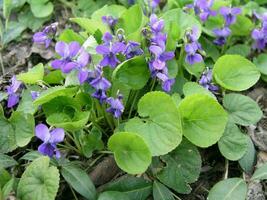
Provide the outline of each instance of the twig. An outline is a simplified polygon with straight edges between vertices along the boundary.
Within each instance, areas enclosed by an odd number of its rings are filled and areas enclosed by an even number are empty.
[[[226,158],[225,160],[225,172],[224,179],[227,179],[228,178],[229,166],[229,162]]]

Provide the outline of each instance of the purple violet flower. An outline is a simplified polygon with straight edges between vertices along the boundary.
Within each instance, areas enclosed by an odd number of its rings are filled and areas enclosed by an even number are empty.
[[[31,92],[31,96],[33,101],[37,99],[40,95],[40,92],[36,91],[31,91],[30,94]]]
[[[123,96],[119,94],[116,99],[112,97],[110,97],[106,100],[107,104],[111,105],[110,106],[106,111],[112,114],[115,118],[119,118],[122,114],[124,110],[124,106],[122,102]]]
[[[212,92],[217,92],[219,89],[216,85],[212,84],[212,70],[210,69],[208,69],[204,72],[203,73],[199,81],[200,86],[201,85],[208,90],[210,90]]]
[[[118,63],[120,63],[119,59],[117,58],[117,54],[122,53],[125,49],[125,44],[122,42],[116,42],[112,43],[112,35],[109,33],[105,33],[103,37],[103,40],[104,44],[96,46],[96,52],[102,55],[103,55],[103,59],[100,62],[100,66],[111,66],[109,67],[114,68],[116,67]]]
[[[56,43],[55,51],[61,56],[61,59],[57,59],[53,61],[52,62],[51,64],[54,69],[59,69],[64,73],[69,73],[74,69],[78,70],[78,77],[81,84],[87,79],[88,73],[88,71],[85,66],[91,62],[91,56],[85,51],[83,47],[81,47],[79,43],[75,42],[72,42],[68,44],[66,44],[66,43],[61,41]]]
[[[262,15],[257,15],[257,17],[261,22],[261,27],[259,28],[254,29],[251,34],[251,38],[252,37],[254,41],[253,45],[253,49],[258,49],[256,50],[261,51],[266,48],[267,42],[267,13],[266,13]]]
[[[92,98],[93,97],[99,100],[101,104],[107,99],[106,91],[111,87],[111,83],[105,78],[103,77],[103,73],[102,68],[97,68],[96,71],[96,76],[92,81],[91,79],[90,84],[96,91],[92,94]]]
[[[195,14],[199,16],[201,21],[204,22],[210,17],[208,16],[215,16],[217,14],[216,11],[211,10],[211,8],[214,2],[214,0],[195,0],[193,5],[191,4],[187,5],[188,8],[194,8],[194,10]]]
[[[13,76],[11,79],[11,85],[7,87],[6,91],[7,91],[8,96],[8,100],[7,107],[10,108],[11,108],[18,104],[19,100],[19,96],[20,95],[16,94],[22,83],[23,82],[18,81],[16,78],[16,76]]]
[[[263,33],[265,32],[264,31],[260,29],[255,29],[253,30],[251,35],[254,40],[253,49],[256,49],[260,51],[264,49],[265,49],[267,42],[267,35]]]
[[[169,60],[173,59],[175,55],[174,56],[174,52],[165,52],[166,46],[167,35],[166,34],[162,32],[164,28],[164,22],[162,19],[158,19],[158,17],[154,14],[152,14],[150,18],[149,26],[151,31],[150,44],[149,51],[151,55],[151,58],[149,62],[149,69],[151,73],[151,77],[159,79],[161,82],[162,89],[167,92],[171,91],[171,87],[175,80],[169,79],[168,73],[168,69],[166,63]]]
[[[51,24],[50,25],[45,27],[42,31],[38,32],[36,32],[33,36],[33,42],[41,44],[45,44],[45,47],[48,48],[51,43],[53,38],[56,33],[57,28],[58,24],[57,22]]]
[[[192,42],[194,43],[189,43],[185,45],[186,58],[186,62],[191,65],[196,64],[194,63],[199,63],[203,61],[203,59],[201,55],[202,54],[197,53],[198,50],[201,50],[201,45],[197,42]]]
[[[132,58],[136,56],[142,55],[144,53],[142,49],[140,47],[140,43],[132,41],[129,41],[123,53],[125,55],[126,59],[128,59]]]
[[[111,16],[102,16],[102,22],[108,25],[112,31],[114,31],[115,25],[116,25],[118,21],[119,20]]]
[[[236,16],[240,14],[241,14],[242,11],[241,8],[235,7],[234,8],[228,7],[221,7],[219,13],[223,16],[225,20],[225,24],[226,26],[230,26],[230,25],[235,23],[236,21]]]
[[[193,27],[190,31],[186,32],[186,38],[188,43],[185,46],[186,57],[185,59],[188,64],[192,65],[196,63],[199,63],[203,61],[202,55],[199,53],[198,52],[202,50],[201,44],[198,41],[198,37],[199,31],[197,27]]]
[[[221,29],[214,29],[213,32],[217,37],[213,42],[215,42],[213,43],[219,46],[223,46],[226,43],[227,37],[231,34],[231,30],[227,27],[225,27]]]
[[[150,5],[152,8],[153,9],[157,8],[159,6],[160,0],[150,0]]]
[[[50,132],[47,126],[43,124],[38,124],[35,128],[35,133],[36,137],[37,137],[43,141],[43,142],[38,148],[38,150],[41,154],[46,155],[50,157],[56,156],[56,158],[60,158],[60,153],[56,146],[57,144],[64,141],[65,133],[64,134],[64,129],[60,128],[57,128],[53,130]]]

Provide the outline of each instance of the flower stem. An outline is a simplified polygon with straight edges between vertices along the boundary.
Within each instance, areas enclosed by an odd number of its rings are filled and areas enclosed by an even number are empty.
[[[132,112],[136,103],[139,93],[139,89],[136,93],[135,91],[133,102],[131,104],[130,110],[128,116],[128,118],[129,120],[132,114]]]

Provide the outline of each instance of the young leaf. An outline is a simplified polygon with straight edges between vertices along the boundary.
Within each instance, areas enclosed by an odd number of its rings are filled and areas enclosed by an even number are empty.
[[[239,178],[230,178],[219,182],[213,186],[209,193],[207,200],[244,200],[246,199],[247,187],[246,183],[243,179]]]
[[[34,101],[34,106],[38,107],[38,106],[50,101],[51,100],[56,97],[61,96],[70,96],[70,97],[74,96],[77,91],[77,87],[73,87],[67,88],[63,86],[57,86],[50,88],[42,92],[38,98]]]
[[[203,94],[195,94],[187,97],[183,99],[179,106],[179,110],[181,115],[183,128],[183,133],[186,138],[191,142],[196,145],[200,147],[208,147],[216,143],[220,138],[222,136],[228,119],[227,114],[219,103],[211,97]]]
[[[159,182],[158,181],[154,181],[153,186],[153,199],[156,200],[175,200],[170,190],[162,184]]]
[[[143,96],[140,100],[138,104],[138,113],[143,118],[134,118],[128,121],[125,126],[125,130],[130,132],[134,132],[140,135],[145,141],[148,145],[151,152],[153,156],[162,155],[166,154],[176,148],[180,143],[182,139],[182,135],[181,122],[178,111],[175,104],[170,96],[165,93],[161,92],[150,92]]]
[[[141,178],[139,178],[132,176],[126,175],[128,176],[123,176],[122,178],[118,179],[115,181],[110,183],[104,188],[106,192],[107,191],[118,191],[123,193],[127,195],[129,199],[130,200],[147,200],[148,196],[151,194],[152,190],[152,186],[151,182],[148,181],[140,177]]]
[[[119,5],[106,5],[101,8],[97,10],[91,15],[91,19],[99,21],[101,24],[102,22],[102,17],[105,16],[111,16],[115,18],[119,18],[126,10],[127,9],[123,6]]]
[[[78,24],[81,28],[86,29],[84,30],[90,34],[94,34],[97,30],[99,30],[103,33],[107,32],[108,30],[109,32],[109,28],[102,23],[100,23],[97,21],[92,19],[84,18],[70,18],[70,22],[71,21]]]
[[[252,172],[256,159],[256,151],[253,143],[250,137],[248,136],[246,136],[248,141],[248,146],[247,151],[243,157],[238,161],[240,166],[241,166],[242,169],[248,174],[250,174]]]
[[[234,55],[239,55],[245,57],[247,57],[250,53],[251,47],[248,45],[242,44],[239,44],[232,46],[227,50],[225,54]]]
[[[260,108],[256,102],[249,97],[240,94],[236,94],[232,93],[224,96],[223,101],[223,105],[226,109],[229,114],[229,119],[233,122],[244,126],[248,126],[254,124],[255,124],[261,119],[263,114]]]
[[[262,165],[257,169],[256,170],[253,175],[251,179],[254,180],[266,180],[267,178],[267,163],[265,163]]]
[[[78,130],[84,128],[85,124],[89,121],[88,120],[90,113],[89,111],[84,111],[86,112],[78,111],[80,112],[75,112],[74,116],[72,117],[65,113],[54,113],[50,115],[49,116],[46,121],[51,126],[53,126],[66,129],[66,130],[73,131]]]
[[[15,160],[11,157],[7,155],[0,153],[0,169],[2,168],[6,168],[11,167],[18,164],[16,160]]]
[[[178,8],[176,9],[171,9],[164,13],[162,17],[165,23],[165,32],[169,33],[168,34],[168,42],[172,41],[173,44],[171,45],[172,49],[174,48],[178,40],[182,39],[184,36],[186,31],[193,28],[193,27],[197,27],[199,31],[198,36],[200,38],[202,26],[201,25],[196,18],[195,18],[191,15],[185,13],[182,9]]]
[[[118,27],[122,28],[125,32],[126,38],[129,40],[140,41],[141,39],[141,31],[144,25],[146,24],[147,20],[140,5],[138,4],[135,5],[131,7],[123,13],[119,19],[119,21],[117,27]]]
[[[84,43],[85,39],[79,34],[75,32],[71,29],[65,29],[60,35],[58,39],[59,41],[63,41],[67,43],[69,43],[73,41],[75,41],[79,43],[81,46]]]
[[[39,63],[39,64],[30,69],[29,70],[29,71],[25,73],[19,73],[21,74],[17,75],[17,79],[27,84],[34,84],[38,82],[39,81],[43,80],[44,76],[44,65],[41,63]]]
[[[149,165],[150,165],[152,157],[148,147],[142,138],[138,135],[134,133],[124,132],[118,132],[120,133],[116,133],[109,138],[108,144],[108,148],[115,153],[114,154],[114,155],[116,162],[120,168],[130,174],[137,174],[145,172]]]
[[[232,24],[230,27],[232,31],[232,34],[236,36],[250,36],[251,32],[254,27],[254,25],[251,20],[247,17],[243,15],[238,15],[237,18],[236,23]]]
[[[219,149],[223,156],[229,160],[230,160],[234,161],[239,159],[246,153],[247,149],[247,138],[239,129],[233,122],[229,121],[226,127],[223,135],[218,142]]]
[[[181,193],[186,194],[190,193],[191,189],[189,183],[193,183],[197,180],[200,173],[201,165],[201,157],[199,153],[197,148],[185,139],[183,139],[182,143],[173,151],[167,155],[163,156],[162,159],[167,165],[157,174],[157,178],[163,183],[177,192]]]
[[[183,92],[185,96],[187,96],[195,94],[205,94],[210,96],[215,99],[216,99],[215,95],[211,93],[211,92],[200,85],[194,82],[188,82],[184,84],[183,88]]]
[[[213,75],[217,83],[226,89],[234,91],[242,91],[247,89],[251,87],[259,80],[260,76],[260,72],[259,72],[254,64],[245,58],[241,56],[237,55],[224,55],[218,59],[214,66],[213,73]]]
[[[50,16],[52,14],[54,7],[52,3],[47,0],[28,0],[28,1],[30,4],[31,10],[35,17],[40,18],[42,18]]]
[[[98,200],[130,200],[127,195],[121,192],[115,191],[106,191],[108,192],[104,192],[99,195]]]
[[[59,186],[59,173],[57,168],[53,166],[49,166],[49,158],[44,156],[35,160],[27,167],[22,176],[19,182],[17,192],[17,196],[22,200],[54,200],[56,196]]]
[[[72,187],[79,193],[84,197],[89,200],[93,200],[96,199],[96,192],[95,187],[90,178],[86,172],[80,168],[76,166],[71,164],[67,164],[67,165],[62,166],[61,173],[64,178],[71,187]]]
[[[113,72],[112,77],[113,81],[117,81],[120,83],[118,84],[123,84],[134,90],[138,90],[144,87],[148,80],[150,76],[150,75],[144,56],[139,56],[141,57],[136,57],[126,61],[122,63],[118,66],[116,68]]]

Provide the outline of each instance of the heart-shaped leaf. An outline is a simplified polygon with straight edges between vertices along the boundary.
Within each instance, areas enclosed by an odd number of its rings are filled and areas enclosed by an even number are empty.
[[[227,125],[226,127],[223,135],[218,142],[219,149],[223,156],[229,160],[230,160],[234,161],[239,159],[245,154],[247,150],[248,142],[247,138],[239,129],[234,123],[230,121]]]
[[[239,178],[230,178],[219,182],[213,186],[209,193],[207,200],[244,200],[246,199],[247,187],[246,183],[243,179]]]
[[[114,154],[114,155],[116,162],[120,168],[130,174],[137,174],[145,172],[149,165],[150,165],[152,157],[148,147],[142,138],[138,135],[134,133],[124,132],[118,132],[120,133],[116,133],[109,138],[108,144],[108,148],[115,153]]]
[[[185,139],[184,139],[180,145],[173,151],[167,155],[163,156],[162,159],[166,164],[166,167],[161,170],[157,175],[160,181],[169,187],[176,191],[180,193],[186,194],[190,193],[191,189],[189,183],[192,183],[196,181],[200,173],[201,165],[201,158],[197,148]]]
[[[99,195],[98,200],[130,200],[127,196],[127,195],[121,192],[115,191],[106,191],[108,192],[104,192]]]
[[[207,95],[201,94],[195,94],[187,97],[183,99],[179,105],[179,110],[181,115],[182,121],[182,127],[184,136],[191,142],[196,145],[202,147],[207,147],[212,145],[216,143],[220,138],[222,136],[228,119],[227,114],[222,107],[216,100],[211,97]]]
[[[265,163],[262,165],[257,169],[256,170],[253,175],[251,179],[254,180],[266,180],[267,178],[267,163]]]
[[[254,64],[245,58],[241,56],[237,55],[225,55],[221,57],[220,57],[215,64],[213,70],[213,75],[217,83],[219,84],[226,89],[234,91],[242,91],[247,89],[251,87],[258,81],[260,77],[260,73]]]
[[[255,124],[261,119],[263,114],[260,108],[256,102],[249,97],[240,94],[236,94],[232,93],[224,96],[223,100],[223,104],[227,111],[228,111],[230,120],[235,123],[238,124],[245,126],[249,126],[250,125]]]
[[[59,186],[59,173],[57,168],[53,166],[49,166],[49,158],[44,156],[35,160],[27,167],[22,176],[18,185],[17,193],[18,197],[22,200],[54,200],[56,196]]]
[[[128,121],[125,126],[125,130],[130,132],[134,132],[140,135],[145,141],[148,145],[151,152],[153,156],[162,155],[166,154],[176,148],[180,143],[182,139],[181,121],[179,115],[179,113],[174,102],[170,96],[165,93],[161,92],[150,92],[143,96],[140,100],[138,104],[138,113],[143,118],[134,118]]]

